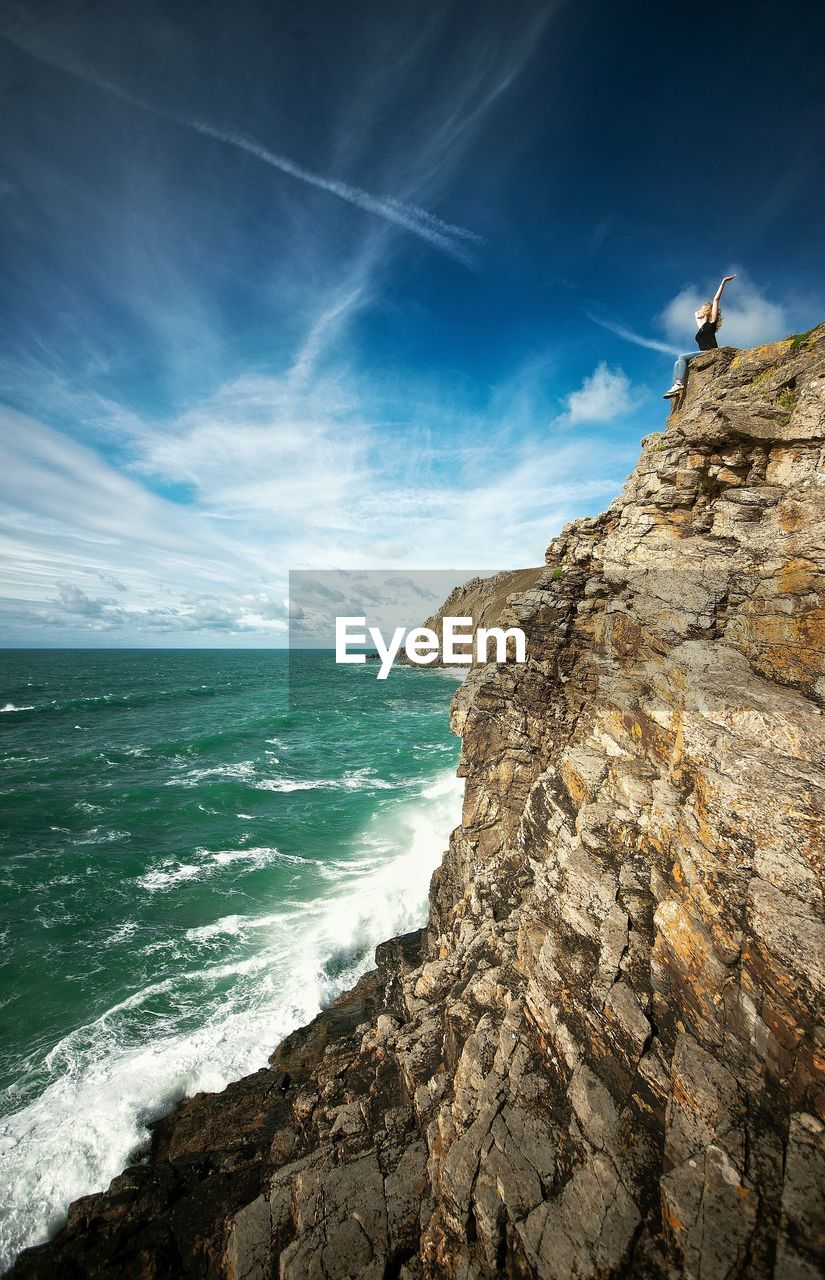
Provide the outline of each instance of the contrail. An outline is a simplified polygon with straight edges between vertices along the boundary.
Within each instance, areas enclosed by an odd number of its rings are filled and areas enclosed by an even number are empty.
[[[347,202],[405,228],[457,260],[469,266],[473,264],[473,257],[459,240],[483,243],[483,238],[471,231],[445,222],[428,212],[387,197],[380,197],[340,180],[318,175],[280,154],[272,152],[254,140],[244,135],[215,126],[203,121],[173,117],[176,121],[203,135],[211,137],[255,156],[271,166],[308,184],[330,193]]]
[[[483,236],[459,225],[448,223],[420,207],[409,205],[405,205],[391,197],[386,197],[384,203],[391,208],[405,209],[413,214],[423,222],[446,234],[482,245],[485,241]]]
[[[425,210],[390,197],[378,196],[346,182],[314,173],[283,155],[271,151],[253,139],[235,131],[170,112],[136,96],[93,72],[81,68],[36,47],[28,40],[6,31],[1,38],[36,60],[72,76],[138,109],[248,153],[274,168],[306,184],[327,192],[346,202],[403,228],[468,268],[476,264],[468,244],[483,244],[483,237],[468,229],[447,222]]]
[[[598,317],[586,311],[585,313],[592,322],[626,340],[640,346],[670,355],[677,356],[681,353],[677,348],[654,339],[647,338],[637,334],[618,323]]]

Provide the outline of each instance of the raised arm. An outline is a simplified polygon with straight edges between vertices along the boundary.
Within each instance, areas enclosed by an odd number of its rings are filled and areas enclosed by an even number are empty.
[[[711,308],[710,323],[715,325],[718,319],[719,305],[725,286],[729,282],[735,279],[735,275],[730,275],[723,278],[713,298]]]

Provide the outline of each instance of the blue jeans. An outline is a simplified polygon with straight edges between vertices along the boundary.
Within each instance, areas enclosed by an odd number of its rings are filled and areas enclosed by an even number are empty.
[[[702,352],[696,351],[679,356],[674,365],[674,382],[684,382],[686,376],[688,363]]]

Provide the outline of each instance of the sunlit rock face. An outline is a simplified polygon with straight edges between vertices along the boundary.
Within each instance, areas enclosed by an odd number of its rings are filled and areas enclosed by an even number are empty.
[[[24,1254],[16,1275],[283,1277],[456,1277],[628,1277],[813,1280],[825,1267],[822,1020],[825,953],[822,904],[823,676],[822,548],[825,543],[825,332],[825,325],[807,335],[743,353],[723,348],[692,361],[686,394],[662,433],[649,437],[623,493],[602,516],[569,525],[548,549],[546,570],[503,608],[503,621],[525,629],[527,664],[475,666],[453,701],[453,728],[463,737],[464,815],[432,884],[429,928],[379,948],[377,971],[274,1054],[271,1067],[217,1095],[195,1098],[158,1126],[152,1158],[73,1210],[69,1228],[50,1246]]]
[[[817,1036],[825,972],[822,920],[823,648],[822,548],[825,543],[825,329],[742,354],[723,349],[693,363],[687,395],[662,434],[650,437],[621,497],[599,519],[574,522],[547,549],[548,571],[533,589],[512,600],[505,617],[526,629],[532,662],[525,669],[478,668],[456,697],[453,712],[467,780],[464,819],[434,885],[432,932],[446,1008],[457,998],[470,1033],[447,1069],[456,1083],[435,1114],[441,1152],[431,1163],[438,1207],[427,1233],[443,1269],[510,1267],[513,1273],[556,1277],[636,1273],[695,1276],[815,1276],[821,1264],[822,1178],[822,1045]]]

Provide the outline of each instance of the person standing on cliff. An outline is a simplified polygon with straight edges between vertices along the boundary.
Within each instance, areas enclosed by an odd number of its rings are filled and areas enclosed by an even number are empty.
[[[719,305],[726,284],[734,280],[736,275],[730,275],[723,278],[711,302],[704,303],[695,313],[696,322],[699,327],[695,337],[699,351],[680,355],[674,365],[674,382],[671,388],[665,393],[663,398],[669,399],[677,397],[683,393],[688,363],[700,353],[717,348],[716,334],[722,323],[722,317]]]

